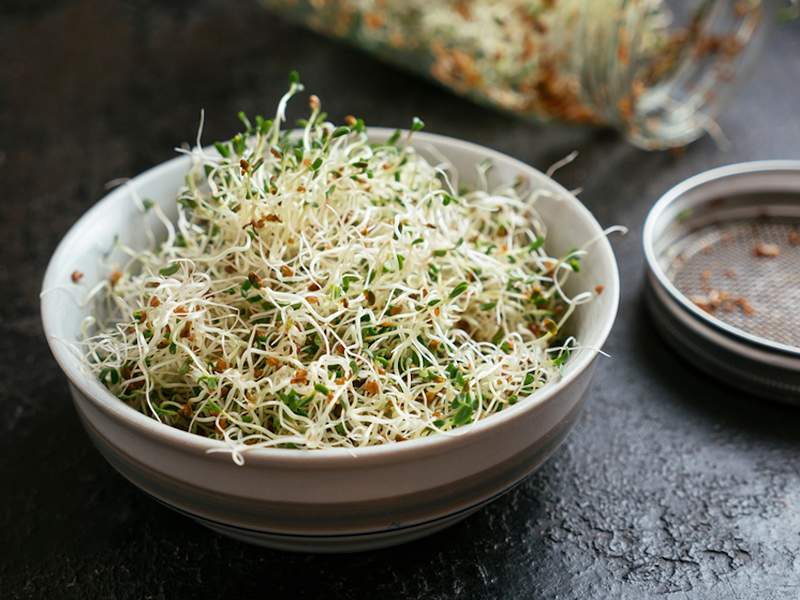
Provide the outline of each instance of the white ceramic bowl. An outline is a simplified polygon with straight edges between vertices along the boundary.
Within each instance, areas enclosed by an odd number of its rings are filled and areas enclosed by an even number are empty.
[[[495,164],[489,181],[509,181],[520,175],[554,195],[537,200],[538,209],[549,230],[547,243],[550,253],[565,253],[594,237],[601,237],[570,282],[574,289],[591,289],[601,283],[606,290],[594,301],[579,307],[570,324],[584,348],[575,352],[565,367],[562,378],[508,409],[459,430],[458,435],[444,435],[354,450],[340,449],[315,450],[259,449],[247,453],[245,466],[236,466],[228,454],[206,452],[223,444],[158,423],[121,402],[87,372],[65,342],[79,339],[79,325],[88,310],[71,299],[79,293],[68,281],[74,269],[84,272],[83,291],[104,276],[99,259],[112,247],[115,234],[134,248],[147,244],[140,214],[127,187],[118,188],[92,207],[67,233],[51,260],[44,279],[41,311],[44,329],[53,354],[67,376],[78,414],[95,445],[120,473],[156,499],[214,529],[238,539],[283,549],[314,551],[356,551],[391,545],[432,533],[463,518],[515,486],[538,467],[562,441],[576,419],[589,383],[597,354],[609,332],[616,315],[619,293],[618,271],[613,253],[593,216],[574,196],[542,173],[510,157],[470,143],[431,134],[416,134],[413,142],[423,155],[433,147],[452,162],[468,185],[478,162],[488,158]],[[159,203],[170,214],[175,214],[174,199],[189,165],[189,157],[179,157],[149,170],[131,181],[138,193]],[[374,141],[385,140],[392,131],[372,128],[369,134]]]

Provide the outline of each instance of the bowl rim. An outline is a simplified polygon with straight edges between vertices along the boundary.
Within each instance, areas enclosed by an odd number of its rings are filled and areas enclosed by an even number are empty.
[[[357,461],[362,464],[391,459],[398,462],[416,458],[421,454],[438,453],[473,442],[487,432],[511,421],[551,400],[589,368],[608,337],[618,312],[620,292],[619,271],[616,257],[603,229],[589,210],[570,192],[550,177],[526,163],[493,149],[453,137],[425,132],[415,132],[413,145],[419,148],[427,143],[446,155],[445,149],[456,148],[481,155],[497,163],[504,163],[539,180],[543,178],[570,203],[598,236],[597,247],[606,257],[611,267],[604,282],[604,291],[611,299],[603,316],[603,323],[591,346],[596,350],[583,352],[567,373],[557,381],[547,385],[516,404],[458,429],[456,433],[440,434],[394,443],[352,448],[299,449],[255,448],[242,451],[247,464],[282,464],[296,466],[300,464],[317,467]],[[221,440],[214,440],[166,425],[128,406],[95,380],[74,361],[74,356],[67,345],[54,338],[52,333],[58,312],[54,298],[44,292],[57,287],[64,274],[56,270],[72,240],[84,234],[83,227],[92,216],[107,209],[125,189],[120,187],[105,195],[79,217],[63,237],[50,259],[43,279],[40,311],[45,337],[55,359],[71,384],[98,409],[138,433],[188,452],[204,451],[210,459],[213,452],[230,462],[231,446]],[[142,184],[162,176],[182,163],[191,161],[191,157],[182,155],[158,164],[131,178],[129,182]],[[382,141],[391,136],[397,128],[370,127],[367,134],[371,140]]]

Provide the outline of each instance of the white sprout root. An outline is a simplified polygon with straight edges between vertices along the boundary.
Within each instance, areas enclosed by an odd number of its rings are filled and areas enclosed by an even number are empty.
[[[587,250],[577,250],[564,257],[550,257],[545,250],[545,229],[534,209],[537,192],[519,181],[498,188],[460,192],[450,187],[455,176],[448,164],[432,165],[408,143],[422,121],[415,120],[411,134],[397,134],[384,144],[370,144],[362,120],[349,117],[339,128],[324,120],[317,97],[311,96],[311,112],[299,137],[281,130],[286,102],[303,87],[294,79],[273,120],[244,121],[248,130],[210,152],[198,145],[190,151],[194,164],[177,198],[179,217],[173,225],[153,202],[139,200],[145,210],[155,211],[167,229],[167,241],[146,252],[122,248],[132,259],[92,291],[95,313],[84,341],[88,367],[120,400],[166,424],[225,442],[239,463],[244,450],[261,447],[303,448],[358,447],[408,440],[448,431],[501,411],[556,379],[575,341],[558,333],[578,303],[592,300],[592,291],[569,298],[562,287]],[[479,165],[484,183],[489,165]]]

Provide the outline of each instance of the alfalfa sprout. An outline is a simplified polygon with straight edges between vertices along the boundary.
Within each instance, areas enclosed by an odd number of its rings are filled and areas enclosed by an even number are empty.
[[[600,291],[568,296],[564,286],[587,252],[584,247],[556,257],[547,252],[547,230],[536,211],[536,198],[545,193],[520,180],[489,188],[489,163],[479,165],[481,189],[457,190],[457,175],[447,162],[429,162],[410,144],[422,121],[380,143],[371,143],[363,119],[349,116],[341,126],[328,121],[317,96],[310,96],[310,113],[295,133],[284,129],[286,102],[304,89],[295,75],[273,118],[239,116],[245,129],[229,140],[188,150],[193,164],[177,197],[178,220],[171,222],[157,202],[141,202],[142,210],[157,216],[167,233],[163,242],[143,251],[118,245],[130,258],[93,290],[94,317],[86,322],[86,362],[94,373],[120,400],[165,424],[225,442],[238,463],[246,449],[271,447],[308,449],[369,446],[446,433],[508,408],[555,380],[577,342],[562,332],[576,306],[593,298]]]

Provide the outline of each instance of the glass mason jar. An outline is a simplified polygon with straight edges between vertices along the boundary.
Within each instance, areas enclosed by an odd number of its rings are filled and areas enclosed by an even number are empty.
[[[430,77],[461,94],[539,122],[554,120],[616,127],[635,145],[652,150],[684,145],[716,127],[715,119],[757,51],[762,11],[759,0],[262,0],[267,7],[331,36],[344,39],[375,54]]]

